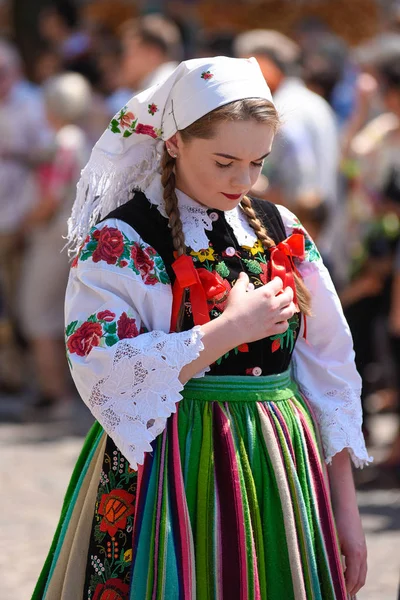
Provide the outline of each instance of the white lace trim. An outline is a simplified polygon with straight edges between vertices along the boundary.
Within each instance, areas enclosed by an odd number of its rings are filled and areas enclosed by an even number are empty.
[[[233,230],[237,241],[240,246],[253,247],[257,240],[257,237],[254,231],[249,224],[243,210],[239,205],[230,211],[225,211],[225,216],[226,220]]]
[[[211,231],[213,227],[213,222],[207,212],[208,209],[191,198],[179,190],[176,190],[185,240],[187,246],[197,252],[209,247],[209,241],[205,231]],[[225,219],[232,228],[237,241],[239,245],[252,247],[256,243],[257,239],[256,235],[250,226],[241,208],[236,207],[230,211],[225,211]],[[164,206],[163,197],[163,191],[160,176],[156,176],[145,191],[146,196],[151,203],[156,206],[162,216],[167,217]]]
[[[204,347],[201,341],[203,334],[199,326],[191,330],[175,334],[168,334],[161,331],[153,331],[135,338],[122,340],[116,346],[111,372],[94,385],[88,403],[89,407],[95,416],[129,462],[131,467],[136,470],[138,465],[144,463],[144,453],[152,450],[151,442],[165,429],[167,419],[176,409],[176,403],[182,399],[181,391],[183,387],[178,377],[182,368],[197,358]]]
[[[362,415],[359,390],[348,388],[341,390],[330,390],[325,393],[322,399],[315,397],[309,389],[301,384],[300,389],[313,408],[319,425],[324,449],[326,463],[330,464],[334,455],[346,448],[348,449],[354,465],[361,468],[374,460],[368,454],[361,428],[362,422]]]

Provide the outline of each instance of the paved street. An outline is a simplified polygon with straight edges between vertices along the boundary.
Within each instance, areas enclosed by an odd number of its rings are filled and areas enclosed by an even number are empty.
[[[81,446],[83,434],[90,424],[90,416],[78,406],[72,422],[22,424],[17,422],[20,407],[16,401],[9,408],[7,416],[9,423],[0,424],[1,485],[0,516],[0,600],[29,600],[37,577],[47,552],[57,521],[65,489],[76,458]],[[395,600],[400,571],[400,487],[385,486],[389,489],[375,489],[369,480],[373,474],[371,470],[362,472],[360,477],[366,489],[359,491],[359,500],[368,541],[370,570],[367,585],[358,596],[359,600]],[[390,438],[396,424],[390,415],[374,418],[373,438],[380,441],[376,451],[378,458],[386,441]],[[0,398],[0,416],[5,404]]]

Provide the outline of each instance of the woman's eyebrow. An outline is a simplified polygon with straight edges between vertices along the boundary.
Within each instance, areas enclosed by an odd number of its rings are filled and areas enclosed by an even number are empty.
[[[223,157],[228,159],[237,160],[243,160],[239,158],[228,154],[220,153],[214,153],[215,156],[218,156]],[[267,157],[270,153],[269,151],[268,153],[267,153],[258,159],[255,160],[260,161]]]

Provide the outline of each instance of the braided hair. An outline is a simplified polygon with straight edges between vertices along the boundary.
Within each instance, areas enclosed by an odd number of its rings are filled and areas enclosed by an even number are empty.
[[[262,123],[267,123],[276,131],[279,124],[279,117],[273,104],[266,100],[258,99],[245,99],[230,103],[214,110],[179,132],[185,143],[194,138],[211,139],[214,133],[215,126],[222,121],[253,120]],[[165,145],[161,164],[162,168],[161,181],[164,189],[163,193],[164,205],[168,217],[176,258],[186,252],[186,248],[184,235],[177,197],[175,191],[176,183],[174,170],[175,166],[175,158],[170,156]],[[241,201],[241,205],[250,225],[266,250],[275,245],[274,239],[270,238],[266,229],[256,214],[249,197],[245,196]],[[301,277],[294,272],[294,276],[299,307],[305,315],[311,315],[311,297]],[[184,299],[179,314],[177,327],[179,331],[182,325],[184,310]]]

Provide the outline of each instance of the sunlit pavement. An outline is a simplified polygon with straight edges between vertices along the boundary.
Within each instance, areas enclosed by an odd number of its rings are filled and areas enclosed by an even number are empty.
[[[10,421],[0,425],[1,486],[0,511],[0,600],[29,600],[36,580],[50,544],[58,518],[64,493],[85,432],[90,427],[91,419],[84,406],[77,403],[73,408],[73,413],[68,420],[61,422],[21,423],[21,415],[26,406],[24,399],[0,398],[0,419]],[[400,481],[391,483],[386,477],[383,483],[386,489],[376,489],[372,470],[364,470],[357,478],[360,484],[359,501],[368,542],[369,558],[369,575],[366,587],[358,596],[358,600],[395,600],[400,572]],[[372,424],[373,453],[380,457],[396,426],[393,415],[374,417]]]

